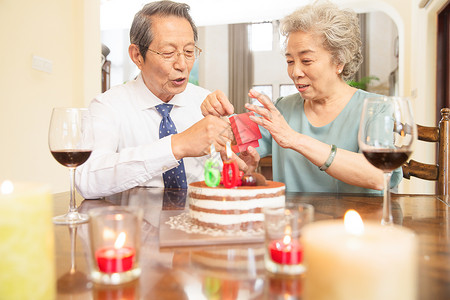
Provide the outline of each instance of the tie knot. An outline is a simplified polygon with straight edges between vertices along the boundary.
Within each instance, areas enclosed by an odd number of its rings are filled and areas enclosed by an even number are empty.
[[[162,117],[167,117],[170,113],[173,107],[173,104],[168,104],[164,103],[156,106],[157,111],[159,112]]]

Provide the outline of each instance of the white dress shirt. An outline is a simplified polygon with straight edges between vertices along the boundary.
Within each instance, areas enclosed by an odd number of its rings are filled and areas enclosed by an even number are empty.
[[[111,195],[138,186],[164,187],[162,173],[177,166],[178,162],[173,155],[171,145],[171,135],[159,140],[159,127],[162,118],[154,106],[164,103],[149,90],[139,74],[137,79],[111,89],[95,98],[91,103],[89,107],[93,122],[95,143],[93,151],[87,162],[77,168],[76,181],[78,190],[84,198],[96,198]],[[203,118],[200,108],[202,102],[210,92],[193,84],[188,84],[184,92],[176,95],[169,103],[174,105],[170,115],[177,128],[177,132],[182,132]],[[188,183],[204,179],[204,163],[207,157],[196,158],[186,157],[184,161]]]

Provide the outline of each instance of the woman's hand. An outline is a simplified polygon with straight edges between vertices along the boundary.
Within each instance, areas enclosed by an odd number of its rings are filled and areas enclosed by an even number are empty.
[[[255,148],[254,148],[250,146],[246,150],[241,152],[238,157],[233,151],[231,158],[232,159],[236,161],[238,165],[238,168],[244,172],[245,173],[250,173],[255,172],[256,169],[258,165],[260,158],[259,154],[258,153]],[[229,160],[228,159],[225,148],[220,153],[222,160],[223,161]]]
[[[249,97],[257,99],[263,106],[263,107],[246,103],[245,107],[249,110],[259,115],[262,117],[254,116],[250,116],[250,119],[260,126],[262,126],[270,132],[273,138],[281,147],[286,148],[292,148],[293,144],[292,145],[291,139],[294,135],[295,131],[290,127],[284,118],[278,110],[273,104],[271,100],[265,95],[259,93],[252,89],[249,92]]]
[[[250,173],[255,172],[260,160],[260,158],[259,154],[254,147],[249,146],[246,151],[241,152],[239,156],[240,162],[238,160],[238,165],[242,171],[243,170],[246,173]],[[239,165],[241,163],[242,167]]]
[[[223,92],[219,90],[217,90],[212,93],[208,95],[206,99],[201,103],[201,109],[203,116],[212,115],[220,117],[221,116],[225,116],[230,115],[234,113],[234,107]]]

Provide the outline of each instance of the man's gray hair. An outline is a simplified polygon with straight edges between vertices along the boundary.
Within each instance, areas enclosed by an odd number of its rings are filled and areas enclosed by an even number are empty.
[[[184,3],[179,3],[166,0],[154,2],[146,4],[135,16],[130,31],[130,43],[138,46],[141,54],[145,61],[145,54],[154,38],[151,28],[152,26],[152,16],[174,16],[184,18],[190,23],[194,34],[194,41],[197,42],[198,38],[197,28],[189,14],[190,6]]]

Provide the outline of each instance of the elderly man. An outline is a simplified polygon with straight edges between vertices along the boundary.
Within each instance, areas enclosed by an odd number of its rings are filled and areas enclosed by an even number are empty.
[[[188,183],[203,179],[204,156],[213,143],[219,151],[223,148],[230,133],[229,124],[218,117],[210,116],[204,118],[200,109],[200,105],[210,92],[187,82],[195,60],[202,51],[196,46],[197,36],[197,29],[189,14],[189,5],[168,1],[160,1],[147,4],[135,15],[130,32],[129,56],[141,71],[137,79],[113,88],[94,99],[90,106],[94,128],[95,144],[91,157],[86,163],[78,168],[76,177],[78,190],[86,198],[94,198],[114,194],[138,186],[147,186],[173,188],[186,188]]]

